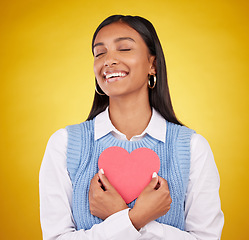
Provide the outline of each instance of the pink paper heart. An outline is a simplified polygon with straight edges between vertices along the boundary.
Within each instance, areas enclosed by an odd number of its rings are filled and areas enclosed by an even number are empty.
[[[158,172],[160,168],[160,160],[157,154],[152,150],[148,148],[139,148],[135,150],[130,153],[124,149],[120,147],[114,146],[106,149],[102,152],[99,158],[98,163],[99,169],[103,169],[106,176],[110,182],[124,199],[126,203],[130,203],[139,196],[142,191],[148,184],[151,180],[153,172]]]

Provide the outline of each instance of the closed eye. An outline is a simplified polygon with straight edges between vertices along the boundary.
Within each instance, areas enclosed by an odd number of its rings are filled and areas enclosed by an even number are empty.
[[[96,57],[98,57],[104,54],[105,53],[100,53],[95,56]]]
[[[132,49],[121,49],[118,51],[130,51]]]

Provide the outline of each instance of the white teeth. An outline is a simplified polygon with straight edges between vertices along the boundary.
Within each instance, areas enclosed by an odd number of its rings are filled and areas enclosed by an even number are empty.
[[[109,74],[106,75],[106,79],[108,79],[112,77],[123,77],[127,75],[128,74],[120,72],[117,72]]]

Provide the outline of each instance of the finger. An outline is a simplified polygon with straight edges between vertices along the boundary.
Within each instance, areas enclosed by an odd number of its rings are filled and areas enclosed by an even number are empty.
[[[98,188],[102,186],[102,184],[103,183],[99,182],[99,178],[98,174],[94,174],[96,175],[92,178],[90,185],[90,188],[94,188],[94,189]]]
[[[169,189],[169,188],[167,180],[166,180],[163,178],[159,176],[158,181],[160,185],[159,188],[164,189],[170,190]]]
[[[94,181],[98,181],[99,177],[97,172],[92,179]]]
[[[155,185],[155,190],[159,190],[158,189],[163,187],[161,186],[164,186],[168,188],[167,181],[163,178],[159,176],[158,177],[158,181],[156,187]]]
[[[96,183],[100,183],[100,179],[98,173],[94,175],[96,176],[93,177],[93,181]]]
[[[158,183],[158,176],[156,172],[154,172],[152,176],[152,178],[150,182],[147,186],[146,188],[153,189],[155,189]]]
[[[158,183],[159,181],[160,185],[163,185],[168,186],[168,184],[167,180],[166,180],[163,178],[159,176],[158,177]]]
[[[101,182],[105,189],[105,190],[109,190],[113,187],[112,186],[109,181],[107,177],[105,175],[103,169],[100,169],[98,173],[99,178]]]
[[[94,174],[96,175],[92,178],[90,185],[89,192],[89,197],[90,195],[93,199],[94,197],[95,196],[103,192],[102,185],[102,183],[98,181],[100,180],[98,174]]]

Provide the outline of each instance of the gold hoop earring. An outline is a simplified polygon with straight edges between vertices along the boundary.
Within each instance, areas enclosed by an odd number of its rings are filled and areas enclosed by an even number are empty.
[[[97,93],[98,94],[102,96],[106,94],[104,93],[100,93],[97,89],[97,83],[95,86],[95,90]]]
[[[151,90],[152,89],[155,87],[156,83],[156,75],[149,75],[148,82],[148,86]],[[151,76],[153,76],[153,86],[150,85]]]

